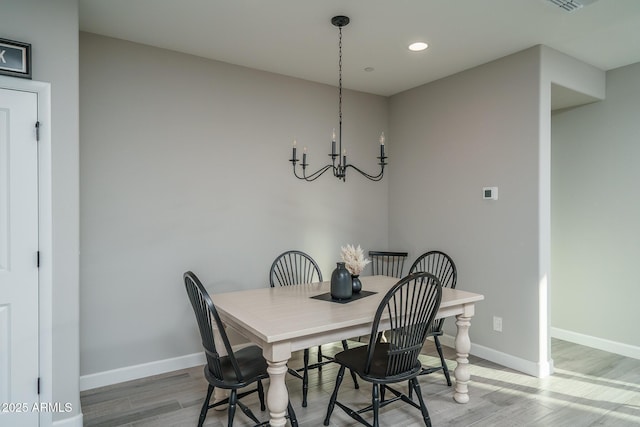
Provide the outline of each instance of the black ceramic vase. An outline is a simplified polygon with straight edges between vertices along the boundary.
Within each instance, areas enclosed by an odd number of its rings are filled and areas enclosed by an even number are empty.
[[[359,293],[362,289],[362,284],[359,278],[359,275],[353,275],[351,276],[352,280],[352,290],[353,294],[355,294]]]
[[[352,281],[351,276],[345,266],[345,262],[337,262],[337,268],[333,272],[331,278],[331,297],[335,299],[343,300],[352,298]]]

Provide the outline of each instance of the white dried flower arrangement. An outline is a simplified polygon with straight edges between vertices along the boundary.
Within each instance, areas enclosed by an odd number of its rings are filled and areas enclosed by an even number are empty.
[[[364,257],[364,253],[359,244],[356,249],[353,245],[348,245],[345,247],[341,247],[341,257],[345,264],[346,269],[350,272],[350,274],[355,276],[359,275],[363,271],[365,267],[371,261]]]

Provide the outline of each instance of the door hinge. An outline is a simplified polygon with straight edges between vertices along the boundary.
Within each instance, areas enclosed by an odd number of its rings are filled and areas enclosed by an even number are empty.
[[[35,124],[36,132],[36,139],[39,143],[40,137],[40,123],[38,120]]]
[[[37,251],[37,268],[41,267],[40,266],[40,251]]]
[[[39,396],[40,392],[40,377],[38,377],[37,382],[37,393]]]

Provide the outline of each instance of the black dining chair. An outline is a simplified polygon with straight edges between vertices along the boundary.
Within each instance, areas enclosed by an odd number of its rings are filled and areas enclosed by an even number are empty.
[[[369,251],[369,257],[371,261],[372,271],[372,275],[383,275],[398,278],[402,278],[403,276],[404,263],[408,255],[408,252],[378,251]]]
[[[372,271],[372,275],[383,275],[397,278],[399,279],[403,277],[404,264],[408,254],[407,252],[387,251],[369,251],[369,256],[371,261]],[[383,332],[382,340],[386,342],[386,336]],[[361,341],[364,337],[359,337],[357,341]]]
[[[367,346],[357,347],[337,353],[334,358],[340,365],[332,395],[328,407],[324,425],[328,427],[335,404],[355,420],[362,424],[375,427],[379,427],[379,409],[399,399],[421,410],[423,420],[426,426],[431,427],[430,417],[417,380],[422,367],[418,357],[432,323],[440,305],[442,294],[442,288],[437,278],[429,273],[420,273],[403,278],[391,288],[383,298],[374,316],[371,332],[372,339]],[[356,372],[362,380],[372,383],[372,404],[359,410],[350,408],[337,399],[339,390],[346,367]],[[408,381],[410,389],[416,393],[418,404],[390,384]],[[381,322],[388,322],[388,342],[382,342]],[[368,411],[373,411],[373,425],[360,415]],[[387,390],[391,394],[392,398],[385,398]]]
[[[289,286],[307,283],[319,282],[323,282],[321,270],[315,260],[309,255],[304,252],[297,250],[289,250],[277,256],[271,266],[269,278],[271,287],[280,286]],[[317,354],[317,362],[309,365],[309,349],[305,349],[303,353],[304,367],[296,370],[289,368],[289,373],[303,381],[303,393],[302,406],[307,408],[308,380],[308,370],[313,369],[322,370],[322,366],[332,362],[333,358],[322,354],[322,348],[318,345]],[[348,348],[347,340],[342,340],[343,350]],[[352,373],[355,387],[358,388],[357,380],[354,373]],[[303,373],[302,377],[299,372]]]
[[[198,325],[207,362],[204,368],[204,376],[209,384],[198,422],[198,427],[203,426],[208,410],[221,405],[228,404],[228,427],[232,427],[237,404],[247,417],[255,423],[255,427],[269,425],[269,421],[260,422],[248,407],[242,403],[240,399],[253,393],[258,393],[262,411],[266,410],[262,380],[268,379],[267,364],[259,347],[253,345],[234,351],[229,341],[223,324],[211,299],[203,285],[194,273],[187,271],[183,276],[187,293],[195,314]],[[209,404],[215,387],[230,391],[230,396],[223,400]],[[298,425],[294,410],[289,401],[288,406],[288,417],[293,427]],[[214,327],[219,333],[224,349],[218,349],[214,337]],[[250,386],[256,382],[256,388],[238,393],[240,389]],[[219,350],[226,350],[227,356],[221,356]]]
[[[455,264],[451,257],[444,252],[433,250],[420,255],[412,265],[410,269],[410,273],[427,272],[436,276],[440,281],[442,286],[453,289],[456,287],[457,279],[457,269]],[[439,337],[443,335],[443,329],[444,318],[435,321],[428,333],[428,337],[433,337],[435,345],[441,361],[441,366],[437,367],[426,367],[421,371],[420,375],[427,374],[442,370],[445,376],[448,386],[452,385],[449,371],[445,360],[440,342]]]

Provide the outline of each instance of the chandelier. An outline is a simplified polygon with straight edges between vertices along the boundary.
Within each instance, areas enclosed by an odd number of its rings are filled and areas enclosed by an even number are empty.
[[[346,181],[346,172],[348,168],[352,168],[368,179],[374,181],[380,181],[383,176],[386,156],[385,155],[385,141],[384,132],[380,136],[380,151],[379,162],[380,170],[377,175],[372,175],[365,172],[352,164],[347,163],[346,149],[342,148],[342,28],[348,24],[351,20],[346,16],[335,16],[331,19],[331,23],[338,28],[339,33],[339,124],[337,137],[336,141],[336,130],[333,129],[331,141],[331,154],[328,154],[332,162],[312,173],[307,173],[307,149],[304,147],[301,164],[302,170],[300,174],[297,167],[298,160],[297,155],[297,141],[293,141],[292,157],[290,160],[293,166],[293,172],[296,178],[307,181],[314,181],[330,169],[334,176],[340,180]]]

